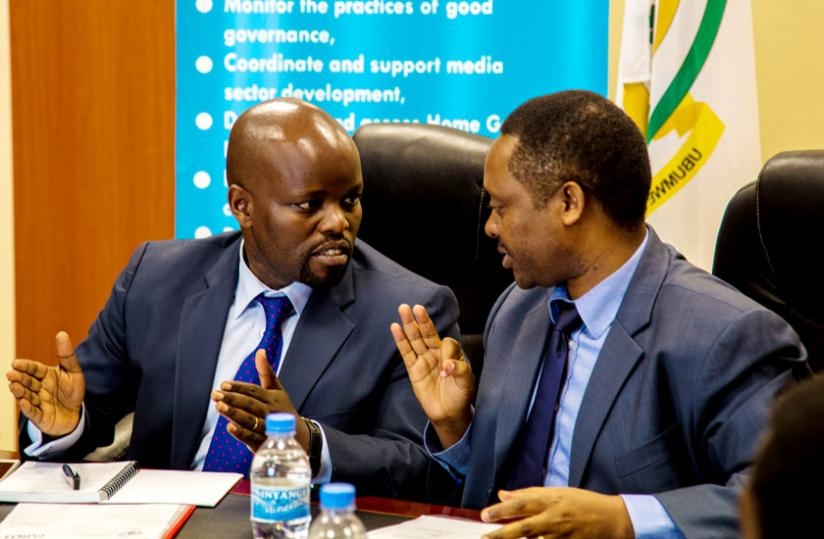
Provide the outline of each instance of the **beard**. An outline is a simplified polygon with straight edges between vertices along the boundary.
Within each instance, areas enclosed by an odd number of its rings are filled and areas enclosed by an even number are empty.
[[[347,246],[343,249],[347,257],[346,264],[335,266],[324,266],[324,272],[320,273],[312,269],[311,261],[314,255],[319,249],[312,250],[303,257],[300,268],[299,281],[313,288],[329,288],[339,283],[343,277],[351,261],[353,250],[353,245],[347,241]]]

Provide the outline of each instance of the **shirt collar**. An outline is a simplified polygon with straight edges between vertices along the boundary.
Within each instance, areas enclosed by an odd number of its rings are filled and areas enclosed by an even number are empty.
[[[239,258],[238,283],[235,296],[235,304],[238,308],[236,309],[235,318],[240,317],[260,293],[272,297],[284,294],[290,301],[296,313],[300,315],[308,302],[312,292],[312,288],[302,282],[293,282],[281,289],[273,290],[260,281],[252,272],[244,259],[244,240],[240,243]]]
[[[648,242],[650,232],[646,231],[644,239],[640,245],[633,254],[622,266],[583,295],[574,301],[575,305],[587,331],[593,338],[598,338],[609,328],[619,309],[630,282],[640,262],[642,254]],[[557,286],[550,290],[548,300],[550,315],[554,323],[557,307],[553,309],[553,303],[559,300],[571,302],[566,286]]]

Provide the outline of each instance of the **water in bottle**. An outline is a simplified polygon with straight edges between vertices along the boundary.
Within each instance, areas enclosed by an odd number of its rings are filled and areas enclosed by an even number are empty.
[[[266,429],[267,439],[260,447],[253,458],[250,471],[251,491],[251,517],[254,539],[306,539],[311,518],[310,509],[310,492],[311,470],[307,454],[295,439],[295,416],[287,413],[268,414],[266,421]]]
[[[309,539],[367,539],[365,527],[355,513],[355,488],[349,483],[331,483],[323,486],[320,493],[321,514],[313,520],[309,532]]]

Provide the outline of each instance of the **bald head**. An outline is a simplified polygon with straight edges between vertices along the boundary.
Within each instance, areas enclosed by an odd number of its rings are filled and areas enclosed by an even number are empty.
[[[357,156],[357,151],[352,140],[340,124],[320,108],[295,98],[280,98],[261,103],[248,109],[238,117],[231,130],[227,152],[227,180],[230,185],[235,184],[251,189],[262,179],[269,181],[275,176],[294,174],[296,167],[322,159]]]
[[[355,239],[362,215],[360,201],[363,185],[360,158],[355,144],[341,125],[321,109],[296,99],[276,99],[251,107],[237,119],[231,131],[227,153],[228,203],[243,233],[245,258],[251,271],[264,283],[275,290],[294,282],[301,282],[313,287],[332,286],[342,278],[354,250]]]

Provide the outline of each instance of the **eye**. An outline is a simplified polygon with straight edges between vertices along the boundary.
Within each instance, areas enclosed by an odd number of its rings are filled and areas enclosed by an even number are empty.
[[[295,203],[292,205],[299,210],[303,212],[312,212],[316,211],[320,208],[322,204],[322,200],[314,199]]]
[[[346,197],[342,199],[341,204],[343,208],[350,210],[356,208],[359,203],[361,198],[361,194],[354,194]]]

